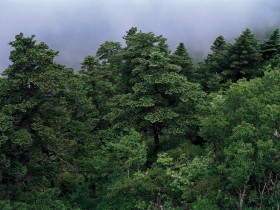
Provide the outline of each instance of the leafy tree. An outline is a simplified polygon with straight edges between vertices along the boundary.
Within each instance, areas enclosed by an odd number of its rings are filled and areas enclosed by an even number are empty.
[[[215,158],[217,162],[218,168],[227,181],[224,197],[238,204],[238,208],[242,210],[242,206],[251,206],[261,208],[264,206],[274,208],[279,204],[274,199],[279,195],[273,193],[277,191],[277,174],[279,174],[279,159],[276,151],[279,150],[279,140],[275,135],[277,134],[279,125],[279,111],[278,113],[279,102],[278,98],[280,71],[279,69],[271,70],[267,70],[264,77],[255,79],[248,81],[243,80],[234,85],[223,95],[217,95],[212,102],[209,108],[210,115],[202,119],[202,125],[200,133],[215,149]],[[273,200],[270,204],[269,200]]]
[[[120,136],[114,141],[108,142],[106,146],[111,153],[110,162],[113,169],[109,175],[107,180],[106,187],[103,192],[98,201],[96,207],[98,209],[107,209],[116,208],[129,209],[133,209],[137,206],[136,202],[141,196],[141,192],[137,190],[135,182],[135,174],[140,172],[145,166],[147,159],[147,150],[145,142],[143,140],[141,135],[133,129],[127,129],[122,133],[124,134]]]
[[[132,129],[130,130],[129,130],[127,135],[120,137],[119,141],[109,143],[108,145],[113,151],[114,155],[119,161],[119,163],[123,169],[127,172],[127,178],[130,178],[132,172],[141,169],[145,164],[147,160],[147,156],[146,151],[147,150],[146,146],[144,142],[141,142],[141,135],[134,130]]]
[[[228,182],[228,188],[235,190],[238,197],[238,209],[243,209],[245,198],[248,192],[249,179],[252,175],[253,168],[254,164],[253,158],[254,150],[251,143],[245,143],[241,141],[232,143],[228,148],[225,148],[224,152],[225,156],[225,160],[223,164],[219,168],[222,172],[226,173],[226,175]]]

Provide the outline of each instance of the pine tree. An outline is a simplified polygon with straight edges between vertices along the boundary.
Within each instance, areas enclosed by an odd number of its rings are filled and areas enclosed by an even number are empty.
[[[234,82],[242,78],[250,79],[261,75],[262,73],[259,69],[259,65],[261,60],[261,56],[257,42],[257,41],[253,33],[248,29],[246,29],[237,39],[236,37],[236,42],[232,45],[230,46],[229,51],[229,60],[230,62],[229,69],[225,71],[225,74],[227,78],[232,80]]]
[[[143,131],[147,133],[151,133],[153,137],[155,146],[155,153],[159,148],[160,136],[163,131],[172,134],[178,133],[182,134],[191,133],[195,130],[196,123],[194,110],[196,103],[203,95],[198,84],[189,83],[186,77],[179,74],[180,67],[171,63],[165,39],[161,36],[156,36],[152,33],[135,32],[125,37],[127,46],[122,53],[123,57],[120,69],[122,70],[121,75],[126,79],[124,93],[126,94],[115,97],[115,103],[118,107],[116,115],[122,116],[129,126],[134,126],[139,131]],[[121,118],[116,118],[119,122]]]
[[[138,82],[139,74],[141,71],[138,67],[140,63],[141,63],[143,59],[148,59],[150,56],[152,51],[156,49],[164,53],[164,54],[168,54],[168,47],[166,43],[166,39],[161,36],[156,36],[152,33],[147,33],[137,32],[137,28],[134,27],[129,30],[124,38],[127,46],[114,57],[118,58],[118,73],[120,77],[119,84],[119,91],[121,92],[128,93],[132,91],[132,88],[135,83]]]
[[[36,36],[26,37],[22,34],[16,35],[16,40],[9,44],[15,49],[11,52],[10,58],[12,63],[3,73],[6,77],[2,87],[7,91],[5,102],[1,108],[2,115],[1,118],[5,120],[7,125],[3,131],[5,135],[5,141],[2,142],[1,149],[1,153],[3,160],[7,160],[7,164],[8,169],[2,172],[2,177],[1,184],[4,185],[5,198],[12,200],[16,200],[19,198],[26,198],[26,202],[40,202],[40,192],[45,191],[47,196],[47,190],[57,196],[61,190],[65,195],[70,194],[77,189],[64,188],[64,183],[68,182],[63,178],[68,173],[74,171],[79,171],[79,167],[75,163],[75,157],[78,157],[79,151],[83,151],[84,145],[88,145],[90,140],[89,131],[93,127],[96,114],[95,108],[86,97],[81,87],[81,80],[74,74],[73,70],[61,65],[57,64],[53,61],[58,52],[52,50],[44,43],[37,44],[34,38]],[[77,173],[73,173],[72,180],[82,176]]]
[[[269,60],[275,56],[276,55],[280,53],[280,38],[279,29],[275,29],[271,35],[270,36],[268,40],[264,42],[261,46],[261,50],[262,56],[264,60]]]
[[[211,47],[212,52],[207,57],[200,65],[198,69],[197,77],[196,77],[198,82],[202,85],[205,91],[216,91],[220,89],[222,85],[222,84],[226,82],[226,79],[224,74],[224,70],[228,68],[229,63],[228,58],[228,45],[225,41],[224,36],[220,36],[215,39],[215,40],[212,46]]]
[[[193,76],[193,66],[191,57],[190,57],[184,44],[180,42],[178,46],[172,55],[171,56],[171,63],[181,67],[180,75],[181,74],[185,76],[191,81]]]

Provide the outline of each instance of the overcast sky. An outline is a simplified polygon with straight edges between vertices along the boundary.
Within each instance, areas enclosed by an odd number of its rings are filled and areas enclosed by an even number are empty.
[[[70,67],[77,69],[85,56],[95,54],[100,44],[107,40],[112,41],[118,41],[122,42],[122,37],[129,28],[135,26],[144,32],[153,32],[157,35],[162,35],[168,39],[168,44],[172,50],[177,46],[179,42],[184,42],[191,53],[197,56],[199,54],[204,55],[208,52],[211,45],[217,36],[222,35],[229,41],[238,36],[246,27],[250,28],[254,31],[270,32],[272,29],[280,27],[280,0],[0,0],[0,71],[2,71],[9,65],[9,54],[11,49],[7,43],[13,40],[16,34],[22,32],[27,36],[34,34],[36,35],[36,40],[46,42],[52,49],[60,51],[58,61]]]

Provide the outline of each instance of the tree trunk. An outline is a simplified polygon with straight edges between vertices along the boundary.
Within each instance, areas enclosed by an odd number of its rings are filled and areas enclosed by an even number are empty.
[[[243,189],[241,189],[241,188],[237,190],[237,193],[239,197],[238,210],[242,210],[243,208],[244,201],[247,191],[247,186],[243,186]]]
[[[153,124],[153,129],[154,143],[154,154],[158,154],[157,153],[159,149],[159,136],[158,127],[156,123]]]

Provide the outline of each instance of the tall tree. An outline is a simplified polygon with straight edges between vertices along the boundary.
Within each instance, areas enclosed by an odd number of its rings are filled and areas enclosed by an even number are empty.
[[[168,53],[168,47],[166,43],[166,39],[161,36],[156,36],[152,33],[147,33],[137,32],[137,28],[134,27],[129,30],[124,38],[127,46],[120,52],[119,63],[118,68],[120,76],[121,74],[120,81],[120,91],[126,93],[131,92],[134,84],[137,83],[140,75],[139,75],[142,71],[138,67],[141,63],[143,59],[149,59],[150,55],[151,55],[152,51],[157,50],[167,55]]]
[[[181,69],[180,73],[188,78],[188,80],[191,80],[193,76],[193,66],[191,57],[190,57],[184,44],[185,43],[179,43],[178,47],[176,49],[172,55],[171,56],[171,63],[181,67]]]
[[[264,60],[269,60],[275,56],[276,55],[280,53],[280,38],[279,29],[275,29],[270,36],[268,40],[265,41],[261,46],[261,50],[262,56]]]
[[[14,41],[9,44],[15,49],[11,53],[10,57],[12,64],[3,72],[7,86],[6,90],[8,93],[4,104],[2,104],[1,111],[3,114],[2,119],[9,115],[4,131],[6,135],[5,141],[1,143],[1,154],[5,160],[9,161],[8,169],[2,172],[2,177],[1,184],[5,186],[4,189],[5,193],[4,197],[13,200],[22,199],[22,201],[35,202],[40,196],[40,192],[46,191],[44,196],[54,196],[57,201],[61,191],[66,194],[72,191],[63,187],[65,182],[63,175],[71,171],[75,177],[80,176],[72,171],[79,171],[78,166],[74,163],[78,153],[90,140],[89,131],[94,125],[95,109],[85,95],[81,87],[80,80],[75,75],[73,70],[57,64],[53,60],[58,53],[52,50],[44,43],[37,44],[33,36],[29,37],[19,34]],[[46,195],[48,191],[51,195]]]
[[[107,64],[103,63],[104,64],[100,64],[99,60],[96,57],[92,56],[86,56],[81,64],[81,67],[79,73],[81,75],[82,79],[84,82],[87,95],[92,101],[99,111],[103,113],[104,112],[106,108],[105,104],[107,100],[111,98],[115,93],[115,88],[113,84],[115,81],[114,79],[112,70],[108,68]]]
[[[256,78],[249,81],[242,80],[232,86],[226,91],[224,95],[216,95],[208,109],[209,114],[202,119],[200,134],[207,140],[213,149],[219,175],[223,175],[225,182],[225,188],[222,190],[225,197],[237,204],[237,208],[241,209],[245,206],[251,206],[254,208],[268,208],[277,209],[277,204],[279,207],[279,161],[279,133],[280,111],[279,94],[280,68],[274,70],[269,69],[262,78]],[[228,205],[227,209],[232,208]]]
[[[232,80],[234,82],[244,77],[244,78],[249,79],[262,75],[262,73],[259,68],[259,65],[261,60],[261,56],[257,42],[257,41],[254,35],[251,31],[250,29],[246,29],[237,39],[236,37],[236,42],[232,45],[230,46],[229,51],[229,55],[228,53],[230,63],[229,68],[229,69],[225,71],[225,74],[227,78]]]
[[[119,68],[124,71],[121,73],[127,81],[125,83],[127,87],[124,91],[125,95],[119,96],[115,98],[121,109],[126,111],[119,112],[127,121],[139,131],[144,131],[152,134],[155,146],[155,151],[158,151],[159,147],[160,135],[164,131],[170,134],[180,133],[186,134],[190,134],[193,129],[196,125],[195,106],[197,102],[203,95],[198,84],[189,83],[186,77],[179,74],[180,67],[171,63],[168,53],[168,49],[165,40],[162,36],[156,36],[152,33],[134,32],[125,37],[127,45],[123,53],[123,62]]]
[[[218,36],[211,47],[212,52],[207,57],[202,63],[200,63],[196,76],[196,80],[203,86],[204,90],[209,91],[216,91],[220,89],[221,88],[221,84],[226,82],[226,79],[224,74],[223,73],[224,70],[229,68],[228,67],[229,63],[228,58],[228,45],[225,41],[224,37],[222,36]]]

